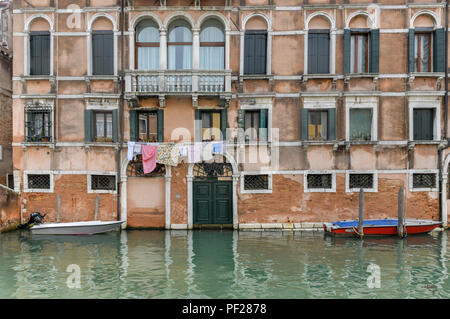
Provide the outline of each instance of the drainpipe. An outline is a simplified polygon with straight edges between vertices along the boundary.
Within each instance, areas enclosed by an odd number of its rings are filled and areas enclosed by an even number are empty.
[[[119,144],[116,155],[117,173],[116,187],[117,191],[117,220],[121,220],[121,193],[120,189],[121,181],[121,156],[123,147],[124,137],[124,73],[124,0],[120,0],[121,4],[120,19],[120,24],[121,40],[120,44],[121,60],[121,65],[119,73],[120,85],[120,89],[119,114],[118,118],[119,122]]]

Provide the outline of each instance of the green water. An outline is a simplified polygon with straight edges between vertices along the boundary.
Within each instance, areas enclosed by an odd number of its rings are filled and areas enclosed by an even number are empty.
[[[0,233],[0,298],[450,298],[450,281],[447,269],[450,257],[447,246],[447,232],[438,232],[426,235],[411,236],[401,241],[395,237],[359,240],[324,237],[323,233],[291,232],[239,232],[231,231],[129,231],[89,236],[32,236],[26,232]],[[70,264],[78,265],[80,272],[79,288],[69,288],[67,282],[72,273],[66,271]],[[380,286],[368,285],[368,278],[374,274],[367,269],[372,263],[379,266]]]

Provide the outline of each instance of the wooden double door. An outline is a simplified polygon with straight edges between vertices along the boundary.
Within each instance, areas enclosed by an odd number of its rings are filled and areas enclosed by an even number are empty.
[[[233,204],[232,201],[232,181],[217,180],[219,178],[209,178],[207,179],[193,182],[193,220],[194,224],[233,224],[232,211]]]

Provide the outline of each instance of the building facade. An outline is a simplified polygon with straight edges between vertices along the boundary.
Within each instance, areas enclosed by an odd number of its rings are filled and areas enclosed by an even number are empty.
[[[283,228],[320,226],[321,222],[356,218],[358,214],[358,191],[365,190],[365,214],[367,218],[397,217],[397,199],[400,186],[406,190],[406,217],[447,221],[448,125],[447,107],[446,8],[443,1],[382,0],[375,2],[359,0],[162,0],[158,1],[76,0],[15,0],[14,4],[13,137],[14,187],[21,195],[23,217],[34,211],[47,212],[49,220],[64,221],[123,219],[129,227],[184,229],[204,225],[231,225],[235,228]],[[195,142],[207,148],[210,142],[226,141],[225,151],[202,156],[200,161],[181,155],[174,165],[158,163],[153,173],[144,174],[140,155],[129,160],[127,155],[129,142],[158,143],[158,147],[191,146],[196,153]]]

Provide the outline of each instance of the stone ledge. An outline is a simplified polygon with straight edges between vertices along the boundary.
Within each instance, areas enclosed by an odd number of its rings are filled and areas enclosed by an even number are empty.
[[[186,230],[188,228],[187,225],[188,224],[171,224],[170,227],[171,229],[178,230]]]
[[[318,231],[323,230],[323,223],[316,223],[306,222],[304,223],[247,223],[239,224],[239,229],[243,230],[247,230],[252,229],[259,230],[263,229],[266,230],[270,229],[281,230],[297,230]]]

